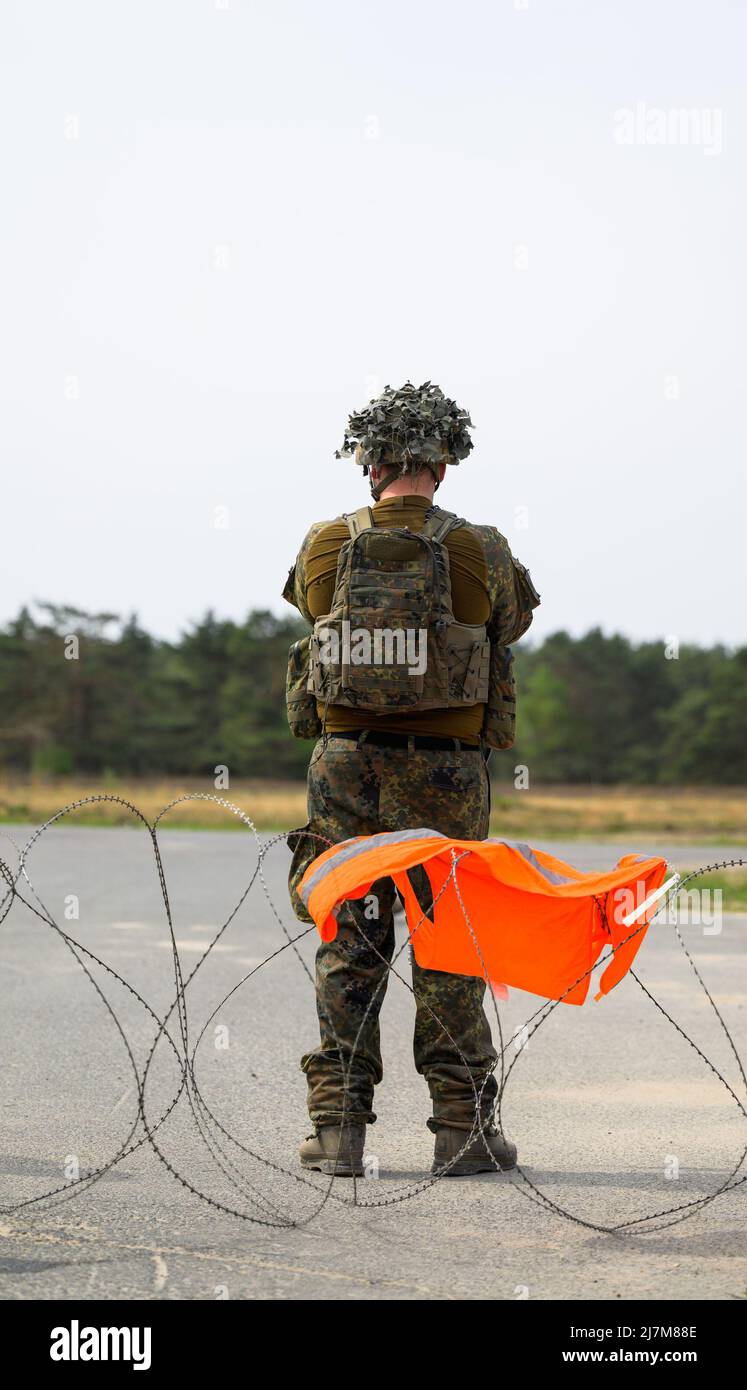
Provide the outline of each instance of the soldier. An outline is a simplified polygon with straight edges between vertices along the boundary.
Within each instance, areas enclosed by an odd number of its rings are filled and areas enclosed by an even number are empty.
[[[473,525],[433,504],[447,470],[471,451],[471,418],[429,381],[417,389],[409,383],[399,390],[389,389],[350,419],[340,457],[353,457],[369,478],[374,506],[310,527],[283,593],[315,629],[290,652],[287,693],[289,723],[295,735],[317,738],[308,773],[308,824],[288,837],[293,853],[289,882],[294,911],[302,920],[311,921],[295,890],[310,862],[329,845],[351,837],[425,826],[453,837],[484,840],[489,832],[490,790],[486,763],[490,749],[514,742],[515,694],[509,645],[527,630],[539,598],[524,567],[513,558],[507,541],[493,526]],[[394,948],[394,885],[386,878],[373,885],[369,898],[343,904],[335,940],[320,945],[315,964],[320,1043],[302,1058],[314,1132],[300,1149],[301,1166],[341,1176],[361,1174],[366,1124],[374,1123],[373,1090],[382,1077],[378,1019]],[[423,969],[412,958],[415,1064],[430,1089],[435,1152],[432,1171],[459,1175],[515,1166],[517,1148],[494,1127],[496,1054],[483,1004],[485,980]],[[410,872],[423,913],[428,913],[427,879]]]

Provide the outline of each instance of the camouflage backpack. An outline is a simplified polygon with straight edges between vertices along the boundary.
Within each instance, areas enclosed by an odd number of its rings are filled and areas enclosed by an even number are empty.
[[[419,532],[405,527],[376,527],[371,509],[367,507],[345,517],[350,535],[340,551],[331,613],[317,618],[309,647],[310,668],[308,689],[322,705],[340,705],[376,713],[397,709],[413,711],[484,703],[488,698],[490,649],[485,626],[458,623],[453,614],[449,556],[445,541],[450,531],[466,523],[455,515],[433,506]]]

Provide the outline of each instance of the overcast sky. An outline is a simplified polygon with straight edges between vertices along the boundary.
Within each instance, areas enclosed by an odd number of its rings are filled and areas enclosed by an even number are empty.
[[[502,529],[543,595],[536,635],[559,629],[745,643],[745,158],[747,135],[744,5],[717,0],[403,0],[217,0],[3,0],[0,39],[2,127],[2,527],[0,621],[36,598],[138,616],[149,630],[171,638],[208,608],[240,619],[251,606],[288,611],[278,593],[309,523],[365,503],[368,489],[354,464],[335,460],[348,413],[388,384],[433,379],[473,413],[475,449],[438,494],[444,506]]]

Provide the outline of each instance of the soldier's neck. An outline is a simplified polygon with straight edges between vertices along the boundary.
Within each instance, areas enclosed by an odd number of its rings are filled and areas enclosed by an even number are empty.
[[[432,503],[436,486],[426,483],[422,486],[414,486],[412,480],[403,478],[395,481],[383,491],[379,499],[381,501],[391,498],[407,496],[415,496]]]

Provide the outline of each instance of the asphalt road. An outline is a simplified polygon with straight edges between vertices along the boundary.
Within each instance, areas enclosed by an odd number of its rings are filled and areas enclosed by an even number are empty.
[[[204,1107],[194,1118],[185,1095],[154,1133],[162,1158],[144,1143],[84,1191],[70,1186],[71,1178],[108,1162],[137,1122],[136,1080],[117,1024],[61,939],[17,901],[0,929],[0,1044],[2,1048],[0,1297],[17,1298],[310,1299],[733,1299],[747,1291],[746,1184],[676,1226],[636,1237],[601,1234],[530,1201],[525,1181],[510,1174],[444,1180],[422,1190],[432,1154],[427,1093],[411,1062],[412,998],[400,982],[391,980],[382,1015],[385,1079],[377,1094],[378,1123],[369,1131],[370,1177],[358,1184],[356,1207],[350,1182],[299,1181],[295,1149],[308,1130],[298,1057],[315,1039],[314,993],[302,965],[313,962],[314,933],[255,973],[223,1004],[223,997],[286,939],[257,883],[187,990],[191,1047],[207,1023],[195,1063]],[[723,1086],[629,977],[608,999],[579,1008],[561,1006],[521,1054],[506,1094],[504,1117],[527,1177],[555,1203],[599,1225],[622,1222],[704,1196],[723,1183],[747,1144],[747,1123]],[[48,831],[30,855],[29,874],[46,908],[70,933],[127,979],[160,1015],[174,999],[173,961],[149,840],[141,831],[61,827]],[[170,831],[160,837],[184,976],[240,899],[257,861],[250,834]],[[652,928],[637,961],[642,979],[745,1100],[737,1063],[669,927]],[[690,924],[682,932],[741,1050],[747,1051],[747,915],[732,915],[715,935]],[[157,1031],[151,1016],[111,975],[92,966],[141,1068]],[[147,1113],[155,1124],[180,1084],[175,1055],[163,1038],[155,1052],[146,1092]],[[582,868],[612,865],[622,851],[668,851],[665,844],[544,844]],[[289,853],[281,842],[266,856],[266,879],[287,929],[299,932],[284,890]],[[511,1037],[539,1002],[514,990],[501,1012],[505,1034]],[[674,866],[721,858],[717,847],[671,850]],[[63,1200],[29,1201],[58,1187]],[[11,862],[14,851],[3,836],[0,855]]]

